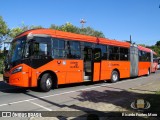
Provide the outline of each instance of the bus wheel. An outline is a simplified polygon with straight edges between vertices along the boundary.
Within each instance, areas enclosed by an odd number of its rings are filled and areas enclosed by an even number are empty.
[[[39,86],[41,91],[46,92],[50,91],[52,87],[53,84],[52,77],[49,73],[47,73],[43,74],[43,76],[41,78]]]
[[[112,70],[111,78],[111,82],[114,83],[118,81],[119,80],[119,76],[118,72],[114,70],[113,72]]]

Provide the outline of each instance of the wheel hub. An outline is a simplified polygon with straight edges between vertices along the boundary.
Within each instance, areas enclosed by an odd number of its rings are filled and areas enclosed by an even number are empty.
[[[114,74],[113,76],[113,80],[116,81],[118,77],[117,74]]]
[[[51,79],[49,77],[46,81],[46,85],[48,88],[51,87]]]

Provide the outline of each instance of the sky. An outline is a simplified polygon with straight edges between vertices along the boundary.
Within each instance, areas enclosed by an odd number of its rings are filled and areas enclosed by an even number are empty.
[[[85,18],[86,22],[84,27],[91,27],[96,30],[103,32],[106,38],[119,40],[122,41],[129,40],[132,35],[132,41],[137,44],[154,45],[160,38],[160,10],[159,6],[160,4],[160,0],[0,0],[0,16],[2,16],[4,20],[10,28],[18,27],[23,24],[28,25],[40,25],[47,28],[52,24],[61,25],[69,22],[78,27],[81,27],[80,20]]]

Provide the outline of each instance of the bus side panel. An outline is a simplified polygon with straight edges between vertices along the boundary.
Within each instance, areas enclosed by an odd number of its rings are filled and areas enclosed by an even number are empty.
[[[108,66],[109,62],[106,60],[102,60],[101,63],[101,71],[100,80],[105,80],[110,79],[111,70],[107,67],[110,67]]]
[[[93,81],[99,81],[100,79],[100,63],[99,62],[95,62],[94,65],[93,77]]]
[[[108,61],[106,65],[106,62],[104,62],[106,66],[103,66],[103,62],[102,65],[102,69],[107,71],[104,72],[103,70],[103,74],[102,72],[101,76],[104,76],[104,73],[107,73],[106,77],[107,75],[107,79],[110,79],[111,78],[111,74],[114,69],[118,69],[118,70],[120,74],[120,78],[126,78],[130,77],[130,62],[128,61]]]
[[[67,67],[66,60],[56,59],[36,69],[32,69],[32,83],[34,83],[34,85],[37,85],[37,81],[38,79],[40,74],[44,72],[49,70],[50,71],[54,72],[57,76],[58,82],[58,84],[65,84],[66,82],[66,75]]]
[[[78,82],[82,82],[83,65],[83,61],[81,60],[68,60],[56,59],[44,65],[39,68],[35,69],[32,69],[32,86],[36,86],[37,85],[37,81],[39,77],[40,74],[48,70],[51,71],[52,71],[57,75],[58,83],[59,84],[74,83]]]
[[[148,72],[149,67],[150,68],[151,63],[149,62],[139,62],[138,67],[139,71],[138,72],[138,76],[146,75]]]
[[[66,82],[67,83],[75,83],[82,82],[83,81],[82,77],[83,79],[83,60],[66,60],[67,62],[66,61],[67,67]]]
[[[118,69],[120,74],[120,78],[126,78],[130,77],[130,62],[128,61],[121,61],[117,62],[113,62],[113,65],[117,65],[118,64],[117,70]]]
[[[37,85],[37,81],[40,73],[39,69],[33,69],[33,68],[29,71],[31,71],[31,77],[30,82],[31,80],[30,84],[31,86],[30,87],[38,86]]]

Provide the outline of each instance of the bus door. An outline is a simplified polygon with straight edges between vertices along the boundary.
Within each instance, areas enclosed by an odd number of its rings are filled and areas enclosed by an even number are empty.
[[[101,68],[101,49],[99,48],[95,48],[93,52],[93,81],[99,81],[100,80]]]
[[[92,56],[93,52],[93,49],[91,47],[85,46],[84,49],[84,81],[92,81],[93,75],[93,64],[92,60],[93,54]]]

